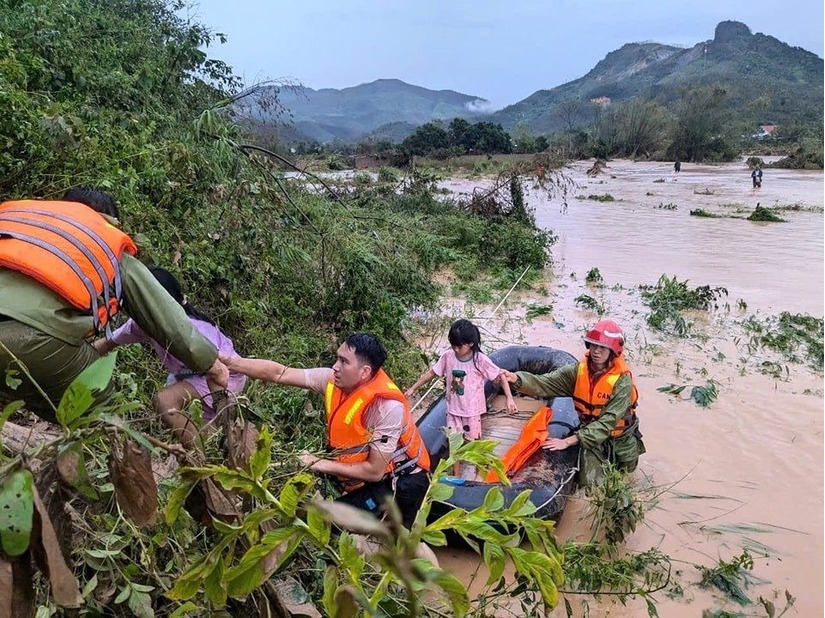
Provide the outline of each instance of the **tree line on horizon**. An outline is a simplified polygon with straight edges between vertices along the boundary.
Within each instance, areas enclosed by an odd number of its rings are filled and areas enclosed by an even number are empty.
[[[731,90],[720,84],[686,87],[674,106],[665,106],[655,101],[636,98],[612,105],[587,102],[571,97],[556,106],[555,113],[563,129],[546,135],[534,135],[522,124],[509,132],[500,124],[489,122],[472,123],[464,119],[436,120],[422,124],[402,140],[393,140],[386,137],[367,137],[356,144],[299,142],[291,150],[296,155],[361,154],[404,161],[413,156],[421,156],[441,160],[469,154],[530,154],[551,150],[569,159],[622,157],[656,159],[677,159],[695,162],[718,162],[735,160],[744,149],[760,146],[798,154],[802,166],[821,169],[823,165],[823,131],[821,125],[798,121],[777,126],[773,136],[762,139],[756,135],[760,127],[749,120],[767,107],[763,98],[754,99],[749,105],[744,120],[730,104]]]

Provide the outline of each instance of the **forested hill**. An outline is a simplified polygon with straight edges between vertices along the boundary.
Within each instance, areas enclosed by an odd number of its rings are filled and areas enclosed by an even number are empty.
[[[291,89],[279,89],[278,98],[282,105],[290,111],[293,117],[295,131],[305,139],[326,142],[336,140],[350,141],[358,139],[387,123],[405,123],[413,127],[433,120],[450,119],[455,117],[470,118],[479,115],[480,108],[488,102],[483,99],[450,90],[436,91],[408,84],[398,79],[380,79],[369,83],[342,89],[327,88],[318,90],[302,87]]]
[[[519,127],[537,136],[589,125],[601,111],[631,100],[655,102],[674,112],[688,91],[708,86],[724,88],[724,109],[743,131],[754,130],[762,123],[809,128],[823,124],[823,59],[815,54],[761,33],[754,34],[743,22],[727,21],[717,24],[713,38],[686,49],[653,42],[629,43],[610,53],[581,78],[534,94],[493,114],[479,114],[485,100],[451,91],[433,91],[388,78],[342,90],[300,88],[293,92],[284,89],[279,92],[280,101],[293,113],[293,124],[280,134],[288,141],[355,142],[366,136],[400,141],[420,125],[430,121],[457,117],[501,124],[508,132]]]
[[[588,123],[596,111],[595,101],[607,106],[634,98],[652,100],[671,108],[686,89],[711,84],[723,85],[728,91],[727,105],[741,113],[741,122],[786,124],[791,123],[822,124],[823,59],[806,50],[788,45],[771,36],[752,32],[745,24],[727,20],[716,26],[714,38],[685,49],[654,43],[630,43],[610,53],[583,77],[548,90],[540,90],[521,101],[496,112],[490,119],[509,129],[521,124],[536,134],[549,133],[572,125]],[[577,110],[570,102],[581,102],[581,108]]]

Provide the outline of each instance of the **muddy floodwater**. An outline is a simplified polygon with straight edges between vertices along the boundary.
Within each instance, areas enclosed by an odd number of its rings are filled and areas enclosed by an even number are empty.
[[[576,305],[575,298],[586,293],[604,306],[605,314],[622,324],[628,337],[627,355],[640,389],[640,415],[647,451],[636,474],[638,485],[662,489],[639,528],[627,539],[626,548],[640,552],[655,546],[672,558],[686,590],[674,598],[656,593],[660,617],[700,617],[704,608],[765,614],[758,604],[745,609],[716,593],[698,588],[699,574],[693,564],[713,566],[748,549],[754,555],[756,584],[745,591],[755,602],[760,595],[783,608],[785,589],[798,599],[788,616],[823,616],[823,373],[761,349],[750,349],[741,322],[752,315],[761,320],[784,311],[823,316],[823,172],[765,169],[762,189],[752,190],[749,171],[742,163],[713,166],[685,164],[677,175],[669,164],[614,161],[594,179],[584,174],[593,162],[578,162],[565,171],[572,185],[565,200],[531,187],[526,198],[541,226],[552,229],[559,239],[552,249],[554,267],[531,291],[516,291],[493,319],[483,320],[490,307],[456,305],[454,314],[466,313],[481,324],[488,350],[510,343],[554,346],[580,356],[582,330],[599,318],[595,312]],[[648,326],[638,285],[655,283],[662,274],[689,280],[691,286],[724,286],[729,292],[715,311],[688,316],[696,336],[687,339],[664,335]],[[648,615],[643,602],[631,602],[625,607],[608,599],[569,595],[576,615],[627,617]],[[438,551],[442,565],[479,590],[487,575],[470,552],[451,548]],[[587,502],[575,496],[557,528],[560,540],[588,540]],[[712,379],[719,397],[707,408],[656,390],[666,384],[705,385]],[[785,208],[779,213],[787,223],[755,223],[743,219],[758,205]],[[467,193],[490,181],[455,179],[442,184],[455,193]],[[552,305],[552,312],[529,321],[523,317],[529,305]],[[605,282],[601,288],[586,284],[585,275],[596,266]],[[720,219],[689,216],[693,208],[723,215]],[[775,376],[760,372],[764,360],[774,363]],[[501,615],[525,615],[516,603]],[[612,195],[613,201],[585,199],[590,196]],[[563,602],[554,615],[565,616]]]

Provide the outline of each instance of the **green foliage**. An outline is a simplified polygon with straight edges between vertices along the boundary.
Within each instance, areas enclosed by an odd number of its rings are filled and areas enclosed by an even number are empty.
[[[446,531],[460,535],[482,555],[490,571],[488,587],[501,582],[506,559],[511,561],[527,589],[537,591],[548,608],[556,605],[563,577],[561,567],[562,557],[553,540],[553,524],[533,517],[536,509],[526,491],[506,507],[500,490],[491,490],[483,504],[469,513],[457,509],[427,524],[432,501],[448,499],[452,486],[435,482],[431,485],[415,523],[409,532],[398,525],[398,511],[391,507],[388,522],[381,522],[370,514],[345,505],[312,500],[315,480],[303,473],[288,479],[277,497],[272,493],[264,459],[268,462],[269,446],[267,438],[260,440],[253,459],[261,459],[260,474],[251,474],[217,465],[181,470],[185,484],[210,477],[227,489],[237,489],[259,502],[259,508],[245,516],[238,525],[217,525],[219,537],[211,543],[210,550],[179,576],[166,596],[179,602],[193,598],[201,591],[210,602],[222,607],[229,597],[244,597],[263,585],[271,573],[291,560],[321,555],[324,570],[322,604],[329,615],[339,615],[343,604],[373,613],[394,604],[394,614],[421,615],[425,602],[419,593],[428,582],[441,589],[455,616],[465,616],[471,607],[467,590],[459,580],[428,562],[414,558],[415,548],[422,539],[432,545],[444,545]],[[503,473],[502,463],[493,455],[494,442],[477,441],[460,446],[461,436],[451,438],[452,458],[442,461],[434,472],[435,479],[444,475],[458,459]],[[347,530],[372,536],[377,544],[373,552],[365,555]],[[522,535],[527,539],[527,547],[517,544]],[[261,523],[268,522],[268,532],[260,532]],[[332,535],[332,525],[345,531]]]
[[[33,501],[33,488],[34,482],[31,472],[26,469],[17,468],[7,473],[5,477],[0,480],[0,545],[5,553],[12,558],[24,553],[29,547],[29,542],[32,529],[34,508]]]
[[[729,561],[719,560],[717,566],[713,568],[703,567],[698,567],[702,576],[699,586],[706,587],[715,587],[737,602],[743,605],[750,604],[750,600],[742,589],[743,586],[747,587],[750,583],[749,574],[754,565],[753,559],[746,549],[739,555],[734,557]]]
[[[726,289],[722,287],[701,286],[691,289],[688,285],[688,281],[678,281],[675,276],[671,278],[663,274],[655,286],[640,285],[643,300],[652,310],[647,319],[648,323],[655,328],[682,337],[687,337],[691,329],[691,325],[680,313],[686,310],[701,310],[708,311],[712,308],[717,308],[717,300],[728,293]]]
[[[636,527],[644,518],[643,504],[634,491],[629,481],[629,477],[608,463],[604,467],[604,475],[600,482],[588,490],[588,498],[591,506],[593,541],[601,532],[609,544],[614,544],[622,542],[628,533],[635,531]]]
[[[586,197],[586,199],[594,201],[603,202],[611,202],[616,200],[612,195],[608,194],[591,194]]]
[[[786,222],[786,220],[775,214],[771,209],[757,205],[753,212],[747,217],[748,220],[753,221],[780,222]]]
[[[639,595],[651,601],[650,595],[666,587],[671,582],[671,563],[668,557],[655,548],[642,552],[629,552],[619,558],[615,546],[598,543],[569,543],[564,546],[565,588],[576,593],[589,593],[597,595],[607,592],[618,596],[619,601],[624,604],[629,597]]]
[[[538,317],[552,314],[553,309],[553,305],[549,304],[530,304],[527,308],[525,314],[525,318],[529,321]]]
[[[488,122],[471,123],[461,118],[454,118],[446,131],[439,122],[428,122],[419,127],[401,143],[402,150],[410,154],[420,156],[429,156],[437,160],[469,153],[477,154],[508,153],[512,152],[512,144],[510,136],[500,125]]]
[[[602,316],[605,312],[605,308],[596,299],[589,295],[585,294],[581,294],[574,299],[576,305],[584,309],[593,311]]]
[[[588,272],[585,278],[585,284],[597,287],[601,287],[604,285],[604,281],[602,275],[597,267],[592,267]]]
[[[783,311],[779,316],[770,316],[762,320],[750,315],[742,324],[750,336],[747,346],[751,352],[763,347],[779,352],[790,362],[805,362],[814,369],[821,370],[823,366],[823,341],[825,334],[823,327],[823,319],[804,314],[793,314]]]
[[[700,209],[691,209],[689,213],[691,216],[707,218],[723,218],[723,216],[711,212],[704,209],[698,208]]]
[[[701,407],[709,407],[712,402],[717,398],[718,394],[715,382],[711,380],[704,386],[697,385],[693,386],[686,398],[691,399]],[[657,391],[662,392],[676,396],[680,396],[687,389],[689,385],[684,385],[668,384],[657,388]]]
[[[673,143],[667,154],[672,157],[679,156],[682,160],[691,161],[716,160],[731,160],[737,153],[737,146],[731,134],[730,109],[726,103],[730,95],[728,88],[721,85],[688,87],[682,93],[677,113],[676,128]]]

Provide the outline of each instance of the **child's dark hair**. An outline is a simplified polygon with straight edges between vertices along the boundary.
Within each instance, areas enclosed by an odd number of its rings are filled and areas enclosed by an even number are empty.
[[[476,356],[481,352],[480,345],[480,331],[473,323],[466,319],[460,319],[452,324],[448,334],[448,340],[451,346],[459,346],[467,344],[471,344],[472,355],[474,366],[476,363]]]
[[[180,284],[173,274],[161,267],[154,266],[149,268],[150,271],[156,279],[169,294],[175,300],[182,306],[187,315],[198,320],[206,322],[215,325],[213,320],[196,309],[187,301],[182,291]]]

